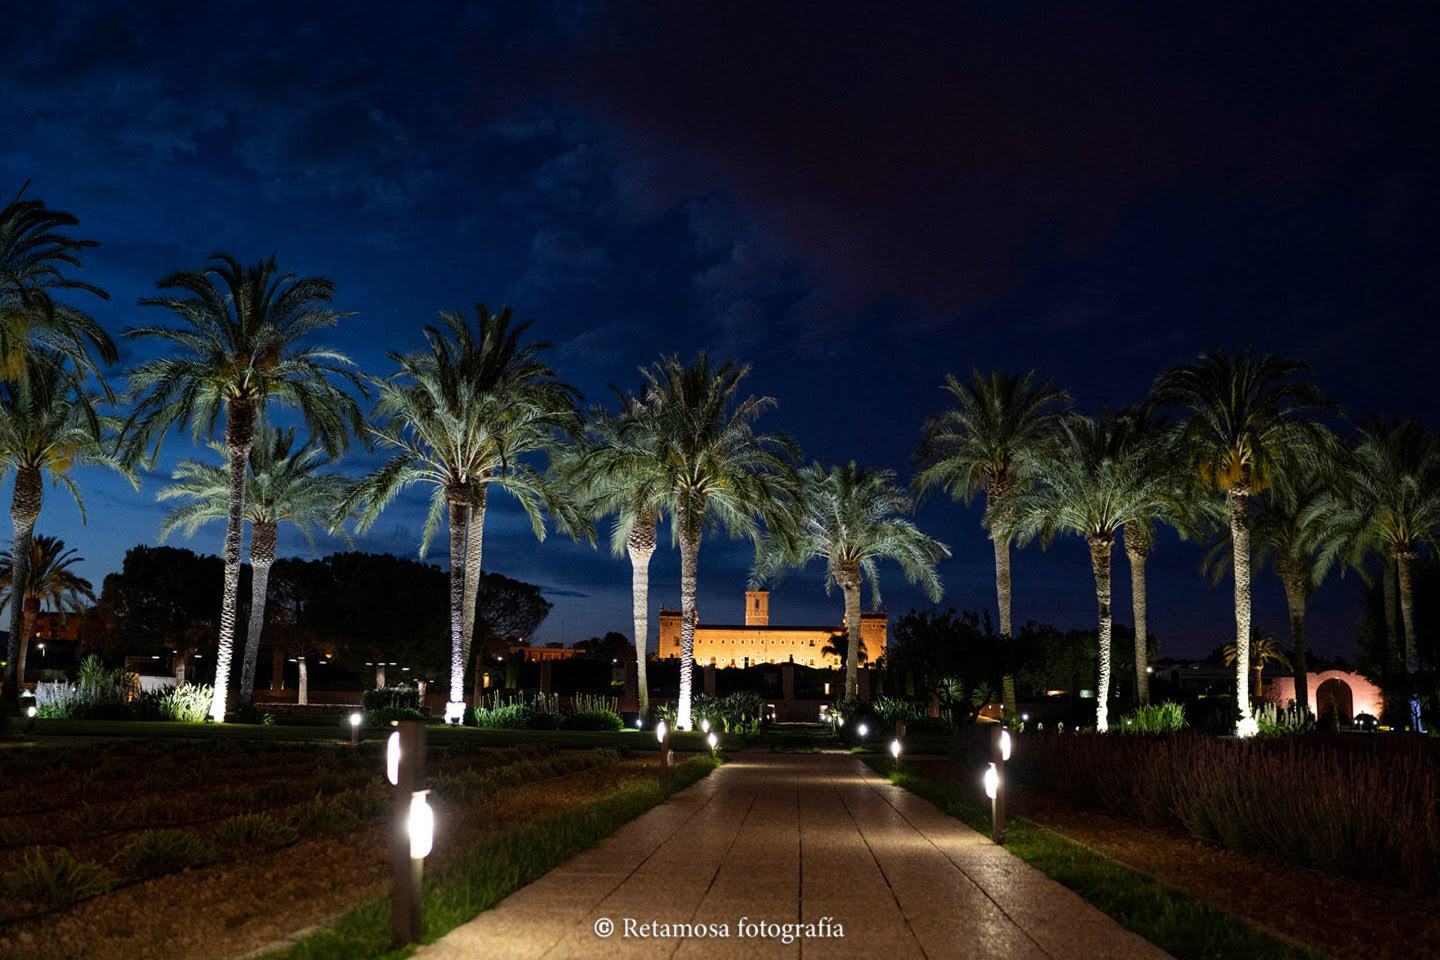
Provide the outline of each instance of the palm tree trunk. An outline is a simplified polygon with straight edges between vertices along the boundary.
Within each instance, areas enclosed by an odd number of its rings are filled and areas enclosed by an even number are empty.
[[[31,465],[17,468],[10,512],[14,529],[12,549],[11,616],[4,689],[7,712],[18,712],[19,696],[23,678],[20,674],[20,648],[26,637],[24,630],[24,599],[27,589],[34,526],[43,504],[43,490],[40,471]]]
[[[247,403],[232,401],[227,409],[226,442],[229,475],[228,514],[224,554],[224,581],[211,716],[215,722],[223,722],[227,711],[228,684],[233,654],[243,543],[243,528],[248,458],[253,441],[255,409]]]
[[[1295,703],[1308,713],[1310,708],[1308,696],[1308,672],[1305,631],[1306,601],[1306,582],[1303,573],[1295,567],[1293,562],[1281,560],[1279,564],[1281,577],[1287,600],[1292,650],[1292,670],[1294,679]]]
[[[1111,674],[1111,649],[1112,627],[1111,596],[1111,553],[1114,540],[1110,537],[1090,536],[1089,542],[1098,606],[1098,673],[1096,715],[1096,731],[1104,733],[1108,728],[1108,703]]]
[[[1227,493],[1232,541],[1232,563],[1234,579],[1234,602],[1236,626],[1236,639],[1237,707],[1239,712],[1236,733],[1242,737],[1255,733],[1249,698],[1251,611],[1251,596],[1250,537],[1247,514],[1248,491],[1236,486]]]
[[[1009,536],[1001,536],[992,532],[992,543],[994,548],[999,626],[1002,643],[1007,643],[1012,637],[1011,602],[1011,575],[1009,551],[1010,541]],[[1002,700],[1005,721],[1009,722],[1019,717],[1015,680],[1013,674],[1007,672],[1002,678]]]
[[[253,522],[250,555],[252,574],[252,597],[246,644],[243,656],[239,704],[246,707],[252,702],[257,658],[264,625],[264,618],[268,595],[268,579],[275,556],[278,526],[275,522]]]
[[[1404,668],[1402,648],[1397,620],[1398,600],[1396,561],[1392,555],[1382,558],[1383,576],[1382,574],[1385,631],[1387,646],[1387,661],[1393,671],[1399,674]]]
[[[34,629],[39,610],[39,600],[28,597],[25,601],[25,614],[18,657],[17,677],[19,681],[23,686],[28,656],[28,650],[34,633]]]
[[[1145,565],[1150,547],[1149,531],[1134,523],[1127,523],[1124,528],[1123,539],[1130,570],[1134,627],[1134,646],[1137,700],[1141,704],[1149,703],[1147,590]]]
[[[846,660],[845,697],[859,697],[858,680],[861,609],[861,571],[857,562],[845,562],[838,565],[836,578],[844,597],[846,630],[848,635],[848,648],[845,655]]]
[[[481,484],[475,500],[471,505],[466,538],[464,614],[462,640],[462,650],[465,662],[469,664],[475,626],[475,614],[482,568],[483,535],[487,498],[487,488]]]
[[[648,513],[636,519],[627,538],[627,550],[632,568],[632,613],[637,666],[637,691],[639,712],[643,718],[648,712],[648,680],[647,676],[649,563],[656,546],[656,519],[654,513]]]
[[[457,723],[464,717],[464,678],[465,666],[463,638],[466,551],[469,503],[465,490],[448,498],[450,537],[450,591],[451,673],[446,714],[447,721]]]
[[[1414,674],[1418,669],[1418,655],[1416,642],[1414,602],[1411,564],[1419,556],[1416,551],[1407,547],[1398,546],[1393,550],[1396,562],[1399,602],[1403,632],[1404,667],[1407,673]]]
[[[297,656],[298,677],[297,696],[297,705],[308,705],[308,663],[305,655],[301,654]]]
[[[698,528],[693,534],[687,529],[691,524],[682,522],[679,544],[681,557],[681,655],[679,701],[677,711],[676,728],[688,731],[691,727],[691,704],[694,640],[696,621],[696,593],[699,539]]]

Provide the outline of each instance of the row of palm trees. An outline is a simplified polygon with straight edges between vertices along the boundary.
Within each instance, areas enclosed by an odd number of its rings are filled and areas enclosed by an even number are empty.
[[[98,373],[115,348],[93,319],[54,298],[64,290],[100,291],[64,278],[88,243],[68,237],[75,218],[17,198],[0,216],[0,464],[15,468],[13,577],[21,596],[46,474],[80,498],[68,469],[81,461],[111,466],[135,480],[173,429],[213,438],[223,466],[184,460],[160,497],[186,501],[166,521],[164,533],[225,518],[225,574],[213,716],[227,714],[246,521],[257,575],[238,696],[248,702],[278,524],[365,531],[404,490],[420,484],[431,492],[421,552],[446,522],[450,548],[452,661],[447,715],[462,714],[489,490],[495,486],[517,499],[543,540],[547,520],[571,536],[594,538],[594,520],[612,517],[611,550],[631,559],[636,649],[646,650],[649,563],[666,520],[681,560],[682,660],[679,725],[688,728],[699,549],[708,532],[756,541],[755,583],[823,558],[827,588],[840,587],[849,631],[847,693],[857,692],[860,596],[867,577],[876,602],[878,561],[889,559],[938,600],[937,562],[950,552],[909,520],[918,498],[938,489],[965,501],[980,493],[994,549],[1000,632],[1012,632],[1010,546],[1071,532],[1089,545],[1102,634],[1097,726],[1107,725],[1111,554],[1118,534],[1130,563],[1137,641],[1137,674],[1144,683],[1145,563],[1160,522],[1189,535],[1226,534],[1235,595],[1240,733],[1252,731],[1247,684],[1251,565],[1273,557],[1292,602],[1292,635],[1303,666],[1303,598],[1336,563],[1357,567],[1376,553],[1399,599],[1409,669],[1415,665],[1410,567],[1440,518],[1440,447],[1418,427],[1367,428],[1351,453],[1317,419],[1332,413],[1295,364],[1256,354],[1210,355],[1162,374],[1145,404],[1095,421],[1072,412],[1068,395],[1037,375],[980,374],[944,382],[952,405],[926,423],[915,457],[920,472],[907,490],[891,472],[815,464],[800,469],[794,442],[756,427],[775,399],[742,394],[746,365],[661,357],[611,409],[578,410],[578,395],[542,359],[550,343],[523,341],[528,325],[478,305],[474,320],[443,312],[417,352],[388,354],[396,369],[386,378],[361,375],[345,355],[313,341],[340,321],[329,280],[280,272],[273,257],[250,267],[222,254],[204,268],[168,275],[141,305],[166,311],[168,321],[127,328],[123,336],[159,342],[167,352],[130,370],[127,397],[115,397]],[[389,454],[383,466],[356,482],[326,469],[356,438]],[[304,444],[269,423],[277,406],[298,411],[312,438]],[[6,690],[12,691],[21,613],[14,605]],[[1008,715],[1016,716],[1014,678],[1006,677],[1003,694]],[[129,411],[124,417],[100,413],[106,402]],[[367,420],[356,397],[377,399]],[[639,657],[641,705],[648,689]]]

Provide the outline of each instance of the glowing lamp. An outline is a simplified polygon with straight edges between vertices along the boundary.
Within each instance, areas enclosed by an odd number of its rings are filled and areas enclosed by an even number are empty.
[[[386,772],[387,778],[392,785],[398,785],[400,758],[401,751],[400,746],[400,733],[396,731],[389,736],[386,751]]]
[[[901,744],[898,738],[891,741],[890,750],[892,757],[898,760],[901,752]]]
[[[1000,781],[999,773],[994,763],[990,763],[984,775],[984,785],[987,797],[994,800],[998,794]]]
[[[427,799],[428,790],[421,790],[412,794],[408,827],[410,842],[410,857],[415,860],[424,859],[432,851],[435,820],[433,808],[429,806]]]
[[[465,705],[463,701],[447,701],[444,714],[444,719],[447,724],[454,725],[460,725],[463,720],[465,709]]]
[[[362,719],[362,714],[359,712],[354,712],[349,715],[349,723],[352,728],[357,728],[361,725]]]
[[[718,736],[713,732],[708,734],[707,742],[712,753],[712,755],[717,748],[718,744]]]
[[[857,728],[857,733],[860,739],[864,739],[868,734],[868,728],[866,724],[862,723]]]
[[[657,723],[655,730],[657,741],[663,743],[666,738],[668,730],[667,724],[663,719]]]
[[[635,721],[635,727],[638,731],[643,728],[643,718],[637,717]]]
[[[26,708],[26,714],[27,718],[35,718],[37,715],[37,706],[31,705]]]
[[[1001,756],[1002,760],[1008,762],[1011,756],[1012,750],[1012,739],[1009,730],[1002,730],[999,737]]]
[[[702,732],[708,734],[710,731],[710,722],[707,717],[701,720],[701,728]]]

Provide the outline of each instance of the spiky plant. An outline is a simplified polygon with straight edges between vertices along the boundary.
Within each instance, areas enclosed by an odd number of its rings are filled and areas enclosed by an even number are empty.
[[[1169,471],[1153,469],[1150,460],[1165,453],[1127,442],[1124,426],[1074,415],[1062,421],[1059,439],[1047,453],[1035,459],[1029,471],[1034,483],[1014,490],[999,503],[1004,518],[998,533],[1013,536],[1022,545],[1038,538],[1047,543],[1058,533],[1071,533],[1083,538],[1089,549],[1098,607],[1099,654],[1095,728],[1103,733],[1108,728],[1108,701],[1111,671],[1111,566],[1115,534],[1128,522],[1172,510],[1176,491]]]
[[[681,668],[676,727],[690,730],[698,552],[705,533],[724,527],[731,537],[759,537],[762,525],[779,530],[796,496],[798,483],[791,462],[796,452],[793,444],[782,436],[756,432],[752,424],[776,403],[772,397],[740,396],[740,385],[749,372],[749,366],[727,362],[714,368],[703,351],[689,366],[675,356],[663,357],[643,371],[653,415],[631,422],[632,442],[661,451],[664,509],[671,516],[672,538],[681,553]]]
[[[471,513],[485,508],[484,491],[496,484],[515,497],[530,518],[536,538],[544,539],[546,509],[573,521],[574,511],[556,488],[519,456],[554,445],[559,430],[576,428],[575,389],[558,381],[536,355],[549,344],[518,345],[527,323],[511,329],[509,309],[493,316],[481,305],[477,307],[478,329],[472,332],[457,314],[440,314],[444,329],[426,327],[427,351],[409,355],[389,354],[400,369],[387,380],[378,382],[377,424],[368,429],[381,446],[394,451],[387,463],[353,486],[342,504],[342,512],[354,512],[360,530],[367,529],[394,498],[413,484],[433,488],[420,546],[423,556],[444,518],[449,519],[452,647],[449,711],[452,718],[464,714],[465,620],[473,615],[473,592],[467,609],[467,568],[472,550],[477,583],[480,559],[480,537],[470,537]]]
[[[66,616],[72,613],[79,613],[95,602],[92,584],[69,568],[85,559],[76,555],[75,549],[66,547],[64,541],[52,536],[38,535],[31,540],[31,553],[24,593],[24,614],[16,675],[23,680],[29,645],[37,615],[47,607]],[[11,551],[0,552],[0,613],[12,600],[13,559]]]
[[[131,464],[156,455],[170,428],[190,425],[194,437],[212,437],[223,415],[228,484],[224,582],[218,641],[213,719],[224,722],[237,616],[248,459],[257,427],[272,403],[299,409],[313,437],[333,457],[347,447],[352,432],[364,429],[359,407],[344,386],[363,387],[347,355],[309,342],[315,334],[334,327],[343,315],[330,307],[335,288],[329,279],[280,272],[273,257],[246,268],[229,255],[217,254],[208,267],[171,274],[157,284],[166,295],[139,301],[171,312],[180,321],[176,326],[148,325],[126,329],[125,337],[158,340],[172,352],[139,364],[129,375],[130,389],[136,397],[123,454]]]
[[[257,655],[263,631],[270,570],[275,559],[279,525],[287,522],[300,531],[313,550],[313,528],[333,525],[337,506],[347,493],[350,481],[339,473],[321,473],[323,468],[333,462],[313,440],[295,448],[294,430],[260,426],[250,452],[244,516],[251,526],[249,557],[252,569],[252,596],[247,638],[242,660],[239,706],[251,703]],[[223,459],[221,464],[183,459],[171,475],[175,482],[156,493],[159,501],[183,500],[187,502],[171,511],[161,524],[161,541],[179,529],[187,538],[209,523],[229,518],[229,468],[223,462],[227,452],[222,444],[210,444],[210,448]]]
[[[1022,376],[1005,372],[982,373],[976,369],[967,383],[947,374],[943,387],[955,404],[927,421],[914,459],[923,467],[913,483],[919,494],[938,488],[969,505],[977,493],[983,496],[982,524],[989,530],[994,550],[999,627],[1003,638],[1012,637],[1010,538],[997,532],[1005,528],[1005,518],[996,512],[995,504],[1027,483],[1031,465],[1052,441],[1059,423],[1070,402],[1069,395],[1032,371]],[[1014,676],[1006,673],[1002,681],[1004,709],[1007,720],[1018,718]]]
[[[785,535],[761,538],[751,576],[753,586],[777,577],[788,567],[803,567],[813,559],[825,560],[825,587],[839,586],[844,598],[845,623],[850,639],[846,663],[846,696],[858,696],[861,589],[864,579],[870,582],[872,607],[878,608],[880,601],[878,569],[880,559],[897,562],[909,583],[921,583],[932,601],[938,602],[943,590],[934,566],[951,552],[944,544],[924,533],[908,518],[915,506],[910,495],[895,485],[893,470],[862,470],[854,462],[825,469],[817,463],[800,471],[800,495]]]
[[[0,211],[0,379],[12,379],[24,375],[28,354],[37,348],[62,354],[83,374],[99,372],[96,356],[101,364],[115,363],[117,351],[109,335],[85,312],[56,298],[59,293],[79,290],[108,300],[108,295],[98,287],[67,275],[67,268],[80,267],[80,252],[97,245],[95,241],[76,239],[67,230],[78,225],[78,219],[69,213],[47,208],[41,200],[22,200],[24,189]]]
[[[97,397],[84,389],[75,373],[64,366],[65,358],[52,352],[32,350],[24,361],[24,374],[11,381],[0,381],[0,472],[14,471],[14,487],[10,511],[14,529],[12,548],[12,589],[17,596],[28,596],[33,529],[42,509],[45,476],[69,492],[84,513],[80,490],[70,472],[75,465],[91,464],[122,468],[111,450],[111,435],[120,425],[115,418],[101,415],[96,408]],[[19,645],[24,632],[24,602],[11,606],[9,650],[5,674],[5,696],[8,704],[17,704]]]
[[[1237,356],[1208,352],[1192,363],[1176,365],[1158,376],[1152,390],[1152,403],[1185,412],[1179,435],[1201,487],[1224,498],[1231,535],[1236,641],[1241,652],[1236,663],[1237,735],[1247,736],[1257,732],[1250,705],[1248,645],[1251,623],[1251,551],[1248,504],[1251,497],[1265,490],[1279,467],[1302,471],[1324,444],[1317,443],[1315,413],[1329,408],[1315,387],[1299,377],[1306,365],[1249,350]]]

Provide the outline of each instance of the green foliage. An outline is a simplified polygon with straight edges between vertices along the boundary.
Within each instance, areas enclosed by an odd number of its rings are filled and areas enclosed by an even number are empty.
[[[1283,707],[1273,702],[1266,701],[1256,708],[1255,717],[1260,733],[1267,735],[1283,735],[1304,733],[1313,730],[1315,726],[1313,716],[1294,701]]]
[[[221,847],[233,853],[254,849],[267,850],[287,845],[296,839],[296,829],[267,813],[247,813],[227,819],[218,824],[213,835],[214,841]]]
[[[611,748],[594,750],[556,753],[529,759],[519,758],[501,765],[470,770],[437,778],[433,781],[436,794],[460,801],[471,801],[488,797],[500,791],[596,767],[619,764],[619,753]]]
[[[365,690],[362,695],[362,708],[368,714],[373,712],[378,713],[388,710],[403,710],[420,711],[422,706],[417,685],[401,684]]]
[[[98,655],[90,654],[81,662],[76,683],[40,683],[36,685],[37,715],[49,719],[132,719],[139,695],[139,676],[119,668],[110,669]]]
[[[610,710],[598,709],[572,713],[564,716],[561,729],[578,730],[620,730],[623,725],[622,719],[618,713]]]
[[[505,703],[498,698],[494,706],[477,706],[472,711],[476,726],[482,729],[528,729],[535,714],[534,708],[519,700]]]
[[[212,686],[185,683],[164,687],[140,694],[135,703],[134,712],[137,719],[153,719],[194,723],[204,722],[208,716],[213,694]]]
[[[88,861],[77,861],[66,849],[58,849],[48,861],[41,850],[37,849],[27,856],[22,865],[5,878],[4,889],[7,896],[48,909],[60,908],[84,899],[107,893],[113,884],[113,877],[99,865]]]
[[[346,834],[360,827],[360,820],[350,806],[336,801],[327,801],[319,792],[311,800],[299,805],[289,812],[289,822],[303,839],[312,839],[328,836]]]
[[[1147,734],[1176,732],[1185,728],[1186,724],[1183,705],[1175,702],[1167,701],[1161,703],[1141,705],[1124,717],[1117,728],[1112,728],[1124,733]]]
[[[213,845],[185,830],[173,829],[162,829],[144,832],[123,849],[116,859],[117,866],[126,874],[139,878],[159,876],[211,863],[218,858]]]
[[[901,699],[881,695],[874,698],[871,703],[871,710],[876,717],[888,723],[892,723],[897,720],[910,721],[918,719],[925,715],[923,709],[917,705]]]

